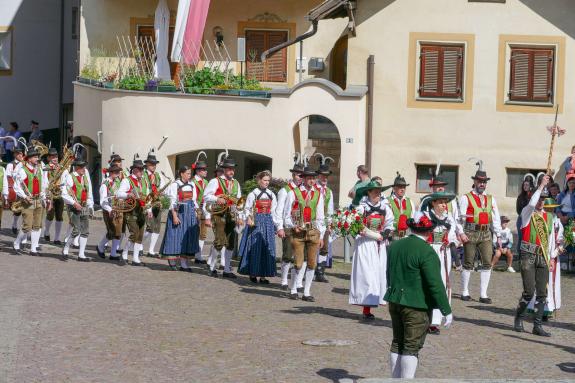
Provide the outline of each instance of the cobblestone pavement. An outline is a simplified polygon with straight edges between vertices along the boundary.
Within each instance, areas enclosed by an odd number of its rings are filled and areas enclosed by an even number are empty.
[[[368,323],[359,322],[360,308],[347,305],[350,266],[339,262],[328,272],[329,284],[315,283],[311,289],[317,301],[313,303],[285,299],[278,287],[278,279],[274,278],[270,286],[252,285],[244,276],[233,281],[208,277],[205,271],[195,267],[193,274],[170,271],[164,261],[147,258],[148,267],[121,266],[98,259],[92,263],[59,260],[59,248],[44,243],[42,257],[16,256],[10,252],[13,235],[3,228],[0,236],[0,381],[21,382],[43,381],[52,382],[239,382],[353,381],[362,378],[384,378],[389,375],[387,363],[391,332],[389,315],[384,307],[375,310],[376,322]],[[494,302],[491,306],[454,299],[455,325],[438,336],[429,336],[421,355],[418,376],[422,378],[480,378],[484,379],[521,378],[575,379],[575,311],[572,304],[575,291],[574,276],[563,277],[563,307],[558,319],[549,323],[552,339],[512,332],[512,315],[521,288],[520,275],[497,272],[493,276],[490,292]],[[306,347],[301,342],[311,339],[331,339],[354,340],[358,344],[342,347]],[[90,244],[94,245],[102,233],[102,221],[92,221]],[[477,299],[479,275],[472,275],[472,296]],[[7,226],[9,217],[5,214],[3,227]],[[458,287],[459,274],[452,277]],[[97,258],[91,245],[90,254]]]

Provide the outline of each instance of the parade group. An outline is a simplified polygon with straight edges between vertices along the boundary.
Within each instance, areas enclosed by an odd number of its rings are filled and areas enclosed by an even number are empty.
[[[191,262],[205,266],[213,277],[218,277],[218,258],[223,268],[222,278],[236,278],[231,263],[235,245],[240,258],[238,272],[258,284],[269,284],[269,278],[276,276],[276,236],[281,237],[281,286],[288,298],[315,302],[311,291],[312,281],[327,282],[324,270],[332,265],[332,241],[351,223],[346,217],[355,217],[362,229],[351,238],[354,244],[349,303],[363,308],[362,320],[373,320],[372,308],[387,304],[392,319],[393,333],[390,361],[392,377],[413,378],[417,367],[417,356],[427,334],[440,334],[440,326],[449,327],[453,319],[450,305],[453,282],[450,277],[453,267],[461,270],[461,300],[472,301],[469,284],[473,269],[479,271],[480,286],[479,303],[492,304],[488,292],[494,253],[510,255],[510,233],[506,226],[509,220],[500,216],[495,198],[485,192],[489,178],[480,160],[471,191],[460,197],[445,191],[447,183],[437,168],[430,182],[431,192],[416,203],[406,196],[407,181],[398,173],[391,185],[384,186],[381,177],[369,177],[366,166],[358,166],[358,181],[349,193],[350,207],[334,208],[334,195],[328,184],[330,161],[320,155],[317,163],[299,155],[295,157],[289,181],[276,194],[270,189],[271,171],[261,171],[256,175],[257,187],[244,197],[239,182],[234,178],[236,162],[226,151],[219,155],[215,177],[208,181],[208,165],[202,151],[194,163],[178,168],[174,182],[156,169],[159,162],[152,149],[144,160],[135,157],[126,171],[121,155],[112,153],[98,192],[106,232],[95,249],[99,256],[123,265],[142,266],[141,255],[154,256],[161,231],[163,210],[168,212],[159,254],[173,270],[191,271]],[[14,144],[14,160],[0,168],[3,198],[13,213],[14,252],[22,255],[24,246],[29,241],[29,256],[39,256],[40,239],[62,246],[62,259],[68,260],[71,249],[78,247],[77,261],[92,261],[86,254],[90,220],[94,213],[94,194],[85,156],[87,151],[79,144],[59,152],[36,141],[25,145],[19,141]],[[514,330],[524,332],[523,319],[529,309],[535,312],[533,335],[550,336],[541,324],[560,304],[558,255],[563,251],[563,226],[552,212],[559,206],[548,195],[549,176],[544,176],[521,213],[520,253],[523,290],[516,312]],[[210,227],[214,235],[213,245],[206,260],[202,251]],[[65,209],[68,215],[69,229],[61,242]],[[463,261],[458,253],[463,248]]]

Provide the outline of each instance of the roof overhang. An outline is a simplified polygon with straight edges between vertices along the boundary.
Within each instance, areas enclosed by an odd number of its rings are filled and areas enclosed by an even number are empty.
[[[344,17],[348,17],[349,19],[348,29],[355,35],[355,22],[354,11],[356,7],[356,2],[351,0],[326,0],[310,11],[306,17],[310,22],[317,21],[324,19],[331,19]]]

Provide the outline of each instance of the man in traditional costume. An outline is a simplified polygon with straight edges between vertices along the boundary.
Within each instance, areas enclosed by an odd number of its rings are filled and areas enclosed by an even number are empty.
[[[222,212],[218,214],[212,213],[209,221],[205,220],[207,224],[212,225],[215,237],[214,242],[214,247],[216,251],[223,255],[224,265],[223,277],[228,278],[236,278],[236,275],[232,272],[231,261],[232,256],[235,245],[236,233],[235,228],[243,226],[243,222],[241,212],[237,211],[236,203],[241,197],[241,190],[239,182],[234,177],[236,164],[235,160],[226,154],[221,165],[223,171],[223,175],[211,180],[205,190],[204,196],[206,204],[215,204]],[[210,269],[212,275],[217,276],[215,257],[213,259]],[[225,205],[229,206],[224,209]]]
[[[206,178],[208,173],[206,161],[200,159],[202,154],[203,154],[207,161],[207,156],[205,152],[201,151],[198,155],[192,167],[194,175],[192,180],[196,188],[196,195],[197,217],[199,221],[199,251],[196,253],[194,263],[197,264],[205,264],[207,263],[203,258],[202,252],[205,241],[207,238],[207,232],[208,228],[206,225],[206,217],[203,209],[205,189],[208,183]]]
[[[275,212],[278,224],[278,233],[283,229],[282,246],[281,273],[281,289],[288,292],[288,277],[293,264],[293,254],[291,244],[291,240],[292,230],[285,228],[284,214],[283,214],[288,194],[294,189],[300,186],[302,181],[301,175],[303,171],[303,166],[300,161],[300,154],[296,152],[296,157],[292,168],[290,171],[292,175],[292,179],[283,187],[279,191],[277,197],[277,207]]]
[[[549,272],[550,260],[559,256],[555,234],[555,216],[551,213],[544,211],[543,207],[548,194],[546,188],[551,178],[545,174],[538,188],[533,194],[528,205],[524,207],[521,213],[522,222],[521,235],[521,274],[523,282],[523,292],[516,311],[514,326],[514,330],[518,332],[524,332],[523,321],[523,315],[535,294],[535,314],[532,334],[547,337],[552,335],[543,329],[542,324],[548,292]],[[559,227],[558,237],[562,237],[562,231]]]
[[[73,173],[68,172],[64,174],[61,188],[61,192],[64,203],[68,206],[70,222],[72,229],[71,235],[67,240],[63,248],[62,253],[64,259],[68,259],[69,249],[75,237],[79,237],[79,242],[78,261],[89,262],[93,258],[85,256],[85,251],[88,239],[89,231],[89,219],[93,214],[93,199],[92,186],[88,177],[86,168],[87,162],[82,158],[77,156],[72,165],[74,169]]]
[[[153,195],[158,195],[164,186],[164,182],[162,179],[161,175],[156,169],[159,162],[156,157],[153,148],[144,161],[146,168],[143,175],[143,192],[144,196]],[[143,243],[149,238],[149,245],[147,254],[152,257],[156,256],[155,247],[160,235],[161,225],[161,216],[162,206],[153,206],[151,209],[152,213],[151,217],[146,217],[146,229],[144,234]]]
[[[52,208],[47,212],[44,227],[44,240],[49,243],[51,239],[50,232],[52,224],[55,220],[55,231],[53,239],[53,243],[56,245],[61,245],[60,236],[63,223],[64,202],[61,193],[61,188],[57,188],[59,193],[51,196],[52,202]],[[47,163],[44,168],[49,184],[56,182],[60,183],[61,180],[55,180],[60,172],[60,166],[58,160],[58,152],[56,148],[49,148],[47,156]]]
[[[7,187],[7,191],[6,198],[9,206],[17,200],[17,196],[14,188],[14,184],[15,178],[19,171],[22,166],[24,159],[24,149],[20,146],[15,144],[13,151],[14,159],[6,165],[6,169]],[[16,235],[18,232],[18,221],[22,213],[21,211],[13,211],[13,219],[11,229],[12,229],[12,233]]]
[[[317,261],[317,250],[323,246],[323,237],[325,233],[324,210],[324,198],[315,186],[317,173],[310,166],[305,166],[302,173],[303,181],[299,188],[294,188],[287,196],[283,213],[284,229],[277,232],[282,238],[285,234],[285,229],[292,229],[291,243],[294,259],[294,267],[291,272],[290,291],[290,299],[299,299],[297,288],[298,278],[302,278],[301,274],[305,273],[305,280],[304,291],[302,299],[309,302],[316,301],[310,292]],[[307,270],[303,271],[303,264],[307,259]]]
[[[406,235],[408,227],[406,223],[407,219],[412,218],[416,211],[415,206],[410,198],[406,197],[406,189],[409,185],[403,177],[397,171],[397,175],[392,186],[392,192],[389,199],[390,206],[394,215],[394,230],[392,238],[394,241],[402,238]]]
[[[30,234],[31,239],[30,256],[39,256],[38,250],[39,240],[41,235],[42,223],[42,218],[44,211],[44,207],[50,208],[50,201],[46,199],[46,190],[48,186],[48,181],[42,171],[39,158],[39,153],[36,148],[32,147],[26,153],[25,162],[23,165],[15,167],[16,171],[14,175],[14,190],[18,198],[18,202],[21,206],[21,214],[23,218],[22,227],[13,245],[13,249],[19,254],[22,241]]]
[[[112,241],[110,256],[110,261],[118,261],[122,258],[117,254],[122,233],[123,223],[123,213],[113,209],[113,201],[121,184],[121,177],[122,169],[115,164],[108,167],[107,171],[108,177],[102,183],[99,190],[100,198],[100,202],[103,212],[103,218],[106,228],[106,232],[97,247],[97,253],[101,258],[105,258],[105,247],[108,242]]]
[[[406,223],[411,231],[411,235],[406,238],[392,243],[389,249],[388,258],[388,288],[384,299],[389,303],[389,310],[392,322],[393,336],[390,353],[390,369],[392,378],[413,379],[417,370],[419,350],[423,347],[430,321],[430,311],[437,308],[446,319],[444,326],[449,327],[453,320],[452,312],[440,274],[440,262],[433,248],[428,244],[427,239],[433,232],[436,225],[425,214],[418,212],[414,218],[408,219]]]
[[[334,213],[334,195],[332,189],[328,187],[328,178],[332,173],[329,166],[329,161],[334,161],[329,157],[325,157],[318,152],[316,156],[321,155],[321,162],[317,172],[317,182],[316,186],[322,195],[324,202],[324,215],[326,218],[331,217]],[[323,246],[319,249],[318,258],[315,276],[317,282],[322,282],[327,283],[328,281],[325,275],[325,269],[331,261],[332,255],[332,246],[333,238],[330,231],[327,227],[323,239]]]
[[[501,246],[501,228],[499,211],[494,196],[484,193],[489,179],[484,169],[481,159],[478,163],[479,167],[473,178],[473,190],[460,198],[461,214],[465,215],[464,233],[460,236],[464,246],[464,261],[461,279],[462,288],[460,297],[464,301],[470,301],[469,284],[471,273],[473,269],[477,250],[479,250],[481,258],[480,275],[480,297],[479,302],[487,304],[493,303],[487,292],[492,270],[491,263],[493,254],[492,229],[496,236],[498,245]]]

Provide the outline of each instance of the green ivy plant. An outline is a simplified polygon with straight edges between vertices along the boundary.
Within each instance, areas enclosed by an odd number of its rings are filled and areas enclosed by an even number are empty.
[[[137,75],[129,75],[125,76],[119,81],[118,85],[118,89],[143,91],[146,83],[146,79],[141,76]]]

